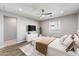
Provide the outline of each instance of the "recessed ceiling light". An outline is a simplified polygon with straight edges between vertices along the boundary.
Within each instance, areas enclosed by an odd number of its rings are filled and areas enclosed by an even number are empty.
[[[45,15],[42,15],[42,17],[45,17]]]
[[[23,9],[21,8],[18,9],[19,11],[23,11]]]
[[[61,14],[65,13],[63,12],[65,11],[60,11]]]

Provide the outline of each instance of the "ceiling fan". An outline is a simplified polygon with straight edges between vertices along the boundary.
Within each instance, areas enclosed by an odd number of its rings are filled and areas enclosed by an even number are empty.
[[[43,10],[42,8],[40,18],[47,17],[52,17],[52,13],[50,12],[45,12],[44,8]]]
[[[52,13],[50,12],[45,12],[45,10],[43,9],[41,10],[41,14],[40,18],[43,17],[47,16],[52,17]]]
[[[49,12],[47,14],[43,8],[41,12],[43,13],[40,15],[51,15],[53,13]]]

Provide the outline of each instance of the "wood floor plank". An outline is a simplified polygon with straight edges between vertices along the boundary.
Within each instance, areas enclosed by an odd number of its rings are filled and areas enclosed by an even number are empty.
[[[25,54],[18,48],[28,44],[27,42],[21,42],[23,43],[16,44],[6,47],[5,47],[1,49],[0,50],[0,56],[25,56]]]

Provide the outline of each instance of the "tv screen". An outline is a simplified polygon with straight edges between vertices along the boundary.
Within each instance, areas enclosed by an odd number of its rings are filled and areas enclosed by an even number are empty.
[[[28,25],[28,31],[36,31],[36,26],[32,25]]]

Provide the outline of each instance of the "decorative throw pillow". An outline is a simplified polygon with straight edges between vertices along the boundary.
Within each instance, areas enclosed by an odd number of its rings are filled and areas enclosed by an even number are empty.
[[[71,37],[73,41],[75,37],[74,38],[74,33]]]
[[[71,43],[73,41],[71,37],[73,35],[70,35],[64,40],[63,45],[65,45],[67,48]]]
[[[62,45],[64,41],[68,36],[69,35],[65,35],[61,37],[60,40],[60,41]]]
[[[75,33],[73,37],[75,38],[78,37],[77,33],[76,35]]]

